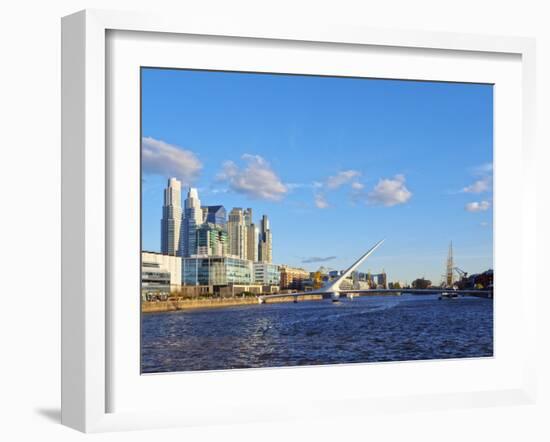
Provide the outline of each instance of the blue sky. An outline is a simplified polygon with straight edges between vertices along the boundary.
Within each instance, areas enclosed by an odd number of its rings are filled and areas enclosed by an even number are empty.
[[[142,104],[143,166],[142,203],[143,249],[159,250],[163,189],[169,176],[178,176],[185,184],[197,187],[203,205],[223,204],[228,211],[234,207],[251,207],[257,220],[265,213],[271,218],[274,262],[315,270],[321,265],[333,269],[345,268],[376,241],[385,237],[386,242],[361,268],[372,272],[387,271],[389,280],[409,281],[424,276],[439,284],[443,273],[449,241],[453,241],[456,265],[471,273],[492,268],[492,196],[493,90],[491,85],[216,72],[156,69],[142,69]]]

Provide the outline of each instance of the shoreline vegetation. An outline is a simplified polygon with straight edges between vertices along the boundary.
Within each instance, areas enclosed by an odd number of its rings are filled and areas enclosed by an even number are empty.
[[[141,306],[142,313],[156,313],[176,311],[182,311],[198,309],[202,309],[221,308],[237,306],[258,304],[258,298],[254,296],[247,296],[243,297],[228,297],[180,299],[169,299],[165,301],[142,301]],[[266,303],[283,303],[294,302],[297,297],[291,296],[271,299]],[[321,295],[311,295],[307,296],[298,296],[297,299],[298,302],[302,301],[321,300],[323,299]],[[393,293],[382,296],[397,296],[397,294]]]

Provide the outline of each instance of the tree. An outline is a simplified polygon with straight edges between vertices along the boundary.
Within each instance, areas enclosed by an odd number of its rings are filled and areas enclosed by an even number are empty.
[[[424,278],[418,278],[412,282],[412,287],[416,289],[425,289],[429,288],[432,284],[432,282],[431,281]]]
[[[393,288],[396,289],[400,289],[401,287],[399,282],[394,282],[393,284]]]

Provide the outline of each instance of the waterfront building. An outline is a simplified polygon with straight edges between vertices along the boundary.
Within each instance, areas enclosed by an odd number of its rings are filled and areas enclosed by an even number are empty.
[[[229,243],[229,254],[243,259],[247,259],[247,243],[248,237],[244,214],[242,208],[233,208],[230,212],[228,217],[227,228]]]
[[[231,283],[231,284],[220,286],[201,285],[193,286],[182,286],[182,296],[199,297],[207,297],[211,296],[218,297],[229,297],[240,296],[244,294],[252,294],[256,295],[263,294],[272,294],[278,292],[278,287],[270,286],[264,286],[257,284],[235,284]]]
[[[176,291],[180,288],[181,282],[181,269],[182,257],[167,255],[155,252],[143,251],[141,256],[142,264],[158,264],[161,270],[170,274],[170,291]]]
[[[155,263],[142,263],[141,272],[141,295],[143,301],[166,300],[170,294],[170,273],[162,270],[159,264]]]
[[[232,284],[253,284],[253,263],[250,261],[231,256],[197,256],[182,259],[182,285],[198,285],[221,286]]]
[[[304,286],[304,282],[309,279],[309,272],[301,268],[295,268],[284,265],[279,267],[280,275],[280,289],[287,289],[302,290]]]
[[[353,271],[351,276],[352,282],[352,289],[361,290],[371,289],[371,285],[367,277],[367,274],[355,271]]]
[[[272,263],[272,235],[269,222],[267,215],[263,215],[260,225],[259,239],[258,250],[258,261],[263,262]]]
[[[182,261],[181,257],[152,252],[143,251],[141,255],[142,269],[142,294],[144,297],[148,295],[168,295],[172,292],[177,292],[181,287],[181,279]]]
[[[263,286],[259,284],[227,284],[229,285],[216,287],[214,290],[214,294],[218,296],[225,297],[232,297],[245,294],[250,294],[259,295],[263,293],[266,293]]]
[[[197,255],[202,256],[204,255],[209,256],[226,256],[228,253],[228,235],[223,226],[210,223],[206,223],[197,228],[196,232],[197,238],[196,237],[197,245]]]
[[[223,205],[217,205],[213,206],[202,206],[203,216],[203,222],[208,223],[215,224],[221,226],[225,226],[227,222],[226,216],[227,218],[226,210]]]
[[[188,192],[184,207],[184,211],[182,225],[181,244],[180,248],[181,252],[179,256],[186,257],[197,254],[196,231],[199,226],[203,224],[203,214],[197,189],[191,187]]]
[[[280,275],[279,266],[271,263],[256,262],[253,264],[254,272],[254,282],[258,284],[273,286],[280,286]]]
[[[377,282],[377,288],[381,288],[386,289],[387,287],[387,276],[385,272],[383,272],[377,275],[376,274]]]
[[[181,182],[175,178],[169,178],[167,186],[164,191],[164,202],[162,210],[161,229],[161,250],[163,254],[172,256],[181,255],[180,248],[181,221],[182,217],[181,198]]]
[[[360,290],[371,288],[387,288],[387,276],[385,272],[377,274],[371,274],[370,271],[366,273],[358,272],[354,272],[343,281],[341,287],[344,289],[362,289]],[[340,276],[344,271],[334,270],[328,273],[329,280],[333,280]]]

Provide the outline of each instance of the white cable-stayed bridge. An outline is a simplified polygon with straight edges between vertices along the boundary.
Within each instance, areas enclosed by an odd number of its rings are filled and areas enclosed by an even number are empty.
[[[492,290],[476,290],[472,289],[458,290],[451,288],[406,289],[350,289],[342,288],[342,284],[385,240],[380,240],[347,269],[336,279],[327,283],[323,287],[309,291],[290,293],[283,293],[259,296],[258,300],[261,305],[270,299],[294,297],[296,302],[298,297],[321,296],[325,299],[330,299],[334,302],[338,301],[342,298],[352,299],[356,296],[382,294],[398,294],[402,293],[419,294],[441,294],[442,296],[452,298],[461,295],[487,297],[492,298]]]

